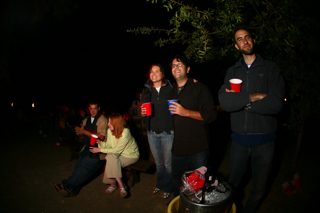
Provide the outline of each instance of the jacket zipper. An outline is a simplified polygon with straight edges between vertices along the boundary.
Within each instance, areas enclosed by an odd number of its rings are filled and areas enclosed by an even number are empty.
[[[246,130],[247,124],[247,113],[248,113],[246,109],[245,112],[245,120],[244,131],[246,135],[247,133],[247,128]],[[248,94],[249,92],[249,70],[247,70],[247,79],[246,90]]]
[[[159,92],[157,91],[156,90],[157,94],[157,100],[158,110],[160,108],[159,103],[159,99],[161,87],[160,86]],[[158,122],[157,120],[158,124],[158,126],[157,124],[158,128],[157,132],[159,132],[159,121],[160,123],[159,119],[159,115],[158,118]]]

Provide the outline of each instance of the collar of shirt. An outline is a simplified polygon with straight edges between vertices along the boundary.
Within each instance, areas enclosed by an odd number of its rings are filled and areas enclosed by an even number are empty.
[[[249,68],[253,66],[256,61],[257,61],[258,55],[256,55],[256,57],[254,61],[250,66],[250,67],[249,67],[248,66],[244,60],[243,58],[242,60],[242,64],[248,72],[249,69],[251,69]]]
[[[178,93],[178,94],[183,90],[185,86],[179,87],[177,85]]]

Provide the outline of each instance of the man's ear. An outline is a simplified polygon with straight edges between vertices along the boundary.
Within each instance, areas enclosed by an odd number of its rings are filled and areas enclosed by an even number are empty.
[[[189,73],[190,69],[190,67],[187,67],[187,73]]]
[[[239,50],[239,48],[237,44],[235,44],[235,48]]]

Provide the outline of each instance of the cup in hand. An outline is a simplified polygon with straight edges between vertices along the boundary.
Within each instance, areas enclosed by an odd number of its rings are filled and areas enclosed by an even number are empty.
[[[142,107],[145,108],[146,108],[146,116],[148,116],[152,115],[152,113],[151,102],[146,103],[142,104]]]
[[[176,102],[177,104],[178,100],[176,99],[172,99],[174,100],[167,100],[169,108],[170,114],[173,115],[175,115],[171,112],[170,107],[171,105],[175,105],[169,102]]]
[[[93,134],[91,135],[90,144],[91,146],[95,146],[96,142],[96,141],[98,138],[98,136]]]
[[[240,92],[242,83],[242,81],[243,80],[239,79],[233,78],[235,79],[230,79],[229,82],[230,82],[231,90],[235,91],[236,92]]]

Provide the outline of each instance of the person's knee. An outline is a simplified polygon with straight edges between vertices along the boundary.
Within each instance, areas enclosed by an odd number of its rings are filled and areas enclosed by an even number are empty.
[[[115,153],[108,153],[106,156],[107,161],[109,159],[119,159],[120,155],[121,154]]]

